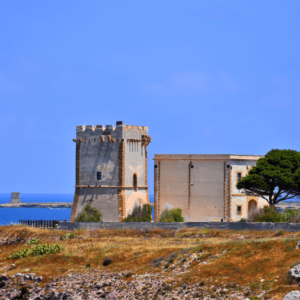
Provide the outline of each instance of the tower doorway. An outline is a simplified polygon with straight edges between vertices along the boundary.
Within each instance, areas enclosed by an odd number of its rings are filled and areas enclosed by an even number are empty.
[[[257,203],[256,201],[252,199],[252,201],[251,199],[248,203],[248,218],[252,216],[257,210]]]

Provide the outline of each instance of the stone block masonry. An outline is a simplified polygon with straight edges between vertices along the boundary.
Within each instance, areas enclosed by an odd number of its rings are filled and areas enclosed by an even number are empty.
[[[277,230],[281,230],[291,232],[296,232],[300,231],[300,223],[265,223],[231,222],[184,222],[180,223],[150,222],[111,222],[93,223],[71,222],[61,222],[58,230],[66,230],[89,229],[91,230],[96,229],[121,229],[144,230],[156,229],[167,230],[177,230],[187,228],[205,228],[209,229],[230,230],[246,230],[261,231],[270,230],[274,231]]]

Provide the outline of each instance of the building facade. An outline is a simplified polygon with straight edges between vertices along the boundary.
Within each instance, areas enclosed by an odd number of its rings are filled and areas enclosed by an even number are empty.
[[[124,125],[121,121],[116,123],[116,127],[109,125],[105,127],[101,125],[93,126],[89,125],[76,127],[76,139],[72,140],[76,143],[76,179],[75,192],[71,216],[71,221],[74,221],[78,215],[82,212],[85,205],[89,204],[98,209],[103,213],[103,222],[118,222],[125,218],[132,210],[134,206],[149,203],[147,170],[148,164],[148,146],[151,141],[147,127]]]
[[[158,221],[161,213],[164,209],[179,208],[183,209],[183,215],[186,222],[234,221],[238,221],[242,218],[246,218],[257,209],[268,205],[267,201],[261,198],[249,197],[242,193],[236,188],[236,184],[251,168],[261,156],[251,155],[175,155],[168,155],[156,154],[154,160],[154,199],[155,221]]]

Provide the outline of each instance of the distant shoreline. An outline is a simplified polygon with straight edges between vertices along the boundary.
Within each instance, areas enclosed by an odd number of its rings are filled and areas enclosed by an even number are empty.
[[[53,202],[51,203],[20,203],[14,204],[8,203],[4,204],[0,204],[0,208],[72,208],[73,202]]]

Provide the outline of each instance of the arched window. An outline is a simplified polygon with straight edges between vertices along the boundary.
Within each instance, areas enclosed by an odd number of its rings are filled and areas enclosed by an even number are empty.
[[[137,190],[137,175],[135,174],[133,174],[133,188],[136,192]]]
[[[248,203],[248,218],[252,216],[257,210],[257,201],[253,199],[251,199]]]

